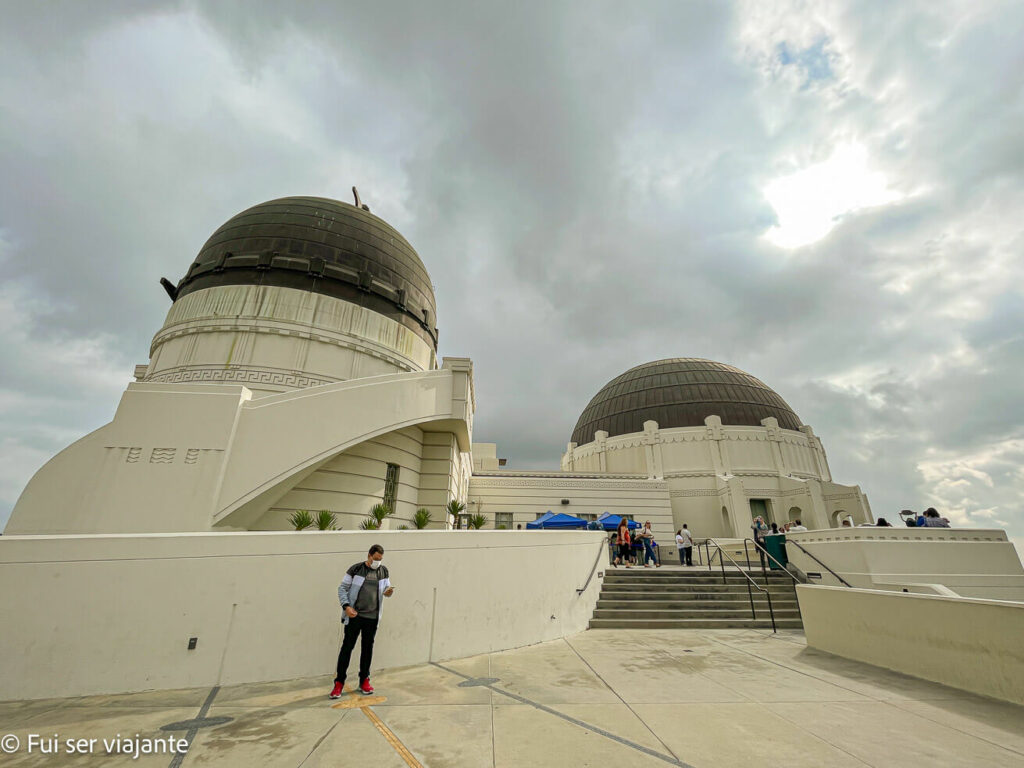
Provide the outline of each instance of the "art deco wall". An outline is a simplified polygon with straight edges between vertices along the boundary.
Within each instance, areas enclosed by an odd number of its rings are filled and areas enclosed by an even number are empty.
[[[564,472],[618,473],[629,472],[665,481],[668,489],[675,529],[685,523],[699,536],[745,536],[753,514],[763,514],[767,520],[782,523],[799,517],[807,527],[824,528],[838,526],[840,517],[851,516],[856,523],[873,521],[867,501],[858,486],[845,486],[833,483],[822,443],[808,425],[795,430],[782,429],[775,418],[765,418],[760,426],[723,426],[718,416],[708,416],[703,427],[660,429],[655,421],[647,421],[642,432],[611,437],[599,430],[591,442],[581,445],[570,443],[561,463]]]
[[[241,383],[254,392],[254,397],[322,384],[394,373],[436,369],[435,352],[420,336],[390,318],[347,301],[307,291],[274,286],[232,285],[203,289],[181,297],[171,307],[163,326],[154,337],[148,366],[140,366],[137,373],[141,381],[181,383]]]

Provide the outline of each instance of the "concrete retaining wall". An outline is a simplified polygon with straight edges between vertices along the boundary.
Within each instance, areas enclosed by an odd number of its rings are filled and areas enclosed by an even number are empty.
[[[1022,704],[1024,698],[1024,604],[991,600],[944,597],[838,587],[799,585],[797,591],[808,645],[824,651],[976,693]]]
[[[337,588],[348,566],[365,559],[370,544],[381,542],[396,591],[386,602],[373,660],[376,669],[441,660],[528,645],[583,631],[592,615],[601,583],[596,573],[584,595],[578,595],[606,541],[601,532],[429,531],[279,532],[0,537],[0,613],[5,619],[0,639],[0,699],[28,699],[277,680],[322,674],[327,685],[332,679],[341,633]],[[187,650],[189,637],[198,637],[196,650]]]

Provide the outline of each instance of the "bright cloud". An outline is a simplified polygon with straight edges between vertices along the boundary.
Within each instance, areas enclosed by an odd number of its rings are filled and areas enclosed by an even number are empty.
[[[764,188],[764,195],[775,211],[779,223],[767,230],[766,238],[774,244],[787,249],[808,245],[825,237],[844,216],[862,209],[883,205],[901,199],[902,195],[890,189],[888,181],[882,172],[871,169],[867,149],[860,143],[844,143],[836,147],[828,159],[772,181]]]

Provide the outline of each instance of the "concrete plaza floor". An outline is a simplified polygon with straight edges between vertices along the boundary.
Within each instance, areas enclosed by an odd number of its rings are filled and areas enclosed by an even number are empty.
[[[236,686],[0,704],[0,734],[15,734],[24,748],[29,734],[75,738],[126,736],[190,738],[191,747],[185,757],[106,755],[100,746],[93,755],[0,754],[0,766],[115,765],[298,767],[372,765],[376,768],[525,766],[683,766],[706,767],[745,766],[799,768],[803,766],[1024,766],[1024,709],[807,649],[801,632],[772,633],[758,630],[674,631],[593,630],[559,641],[476,657],[381,672],[373,677],[375,696],[346,695],[340,702],[327,699],[332,677]]]

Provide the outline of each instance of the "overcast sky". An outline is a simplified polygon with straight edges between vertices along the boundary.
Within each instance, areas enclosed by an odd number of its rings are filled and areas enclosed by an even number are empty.
[[[861,484],[878,516],[934,505],[958,526],[1004,527],[1024,539],[1024,3],[926,2],[915,3],[535,2],[29,2],[8,0],[0,12],[0,526],[35,469],[65,445],[107,422],[170,305],[158,278],[180,279],[205,239],[226,219],[254,203],[291,194],[350,199],[353,184],[373,210],[403,232],[422,256],[437,289],[441,355],[473,358],[477,390],[476,440],[496,442],[512,468],[556,468],[580,412],[603,383],[636,364],[669,356],[705,357],[739,366],[774,387],[823,439],[836,481]]]

